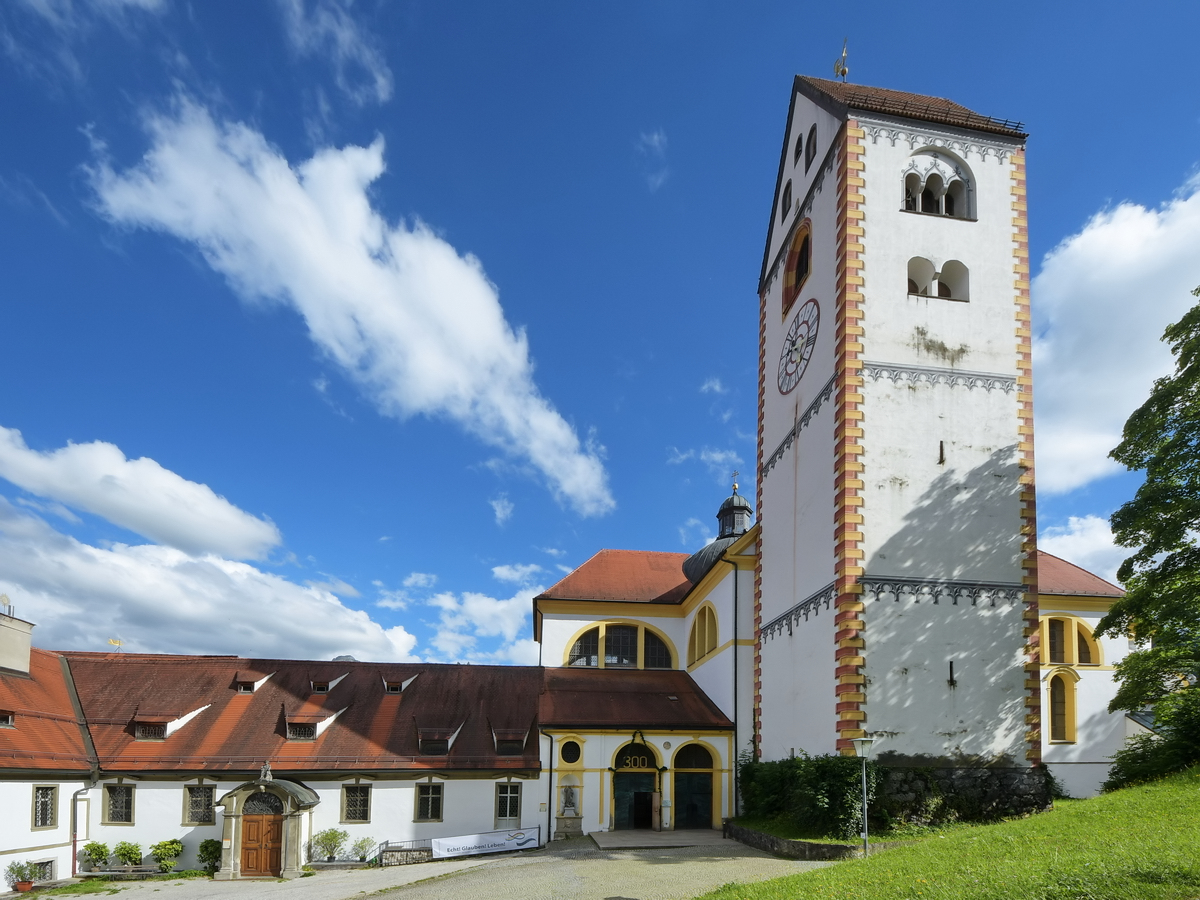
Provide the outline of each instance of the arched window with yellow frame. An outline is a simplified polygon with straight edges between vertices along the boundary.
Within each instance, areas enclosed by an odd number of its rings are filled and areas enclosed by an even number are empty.
[[[711,604],[704,604],[697,612],[692,625],[689,637],[688,654],[688,666],[702,659],[715,650],[718,644],[718,626],[716,614]]]
[[[570,667],[660,669],[674,669],[677,655],[668,637],[652,626],[633,621],[619,622],[603,622],[583,630],[569,642],[563,665]]]
[[[1076,743],[1076,686],[1079,675],[1071,668],[1059,668],[1050,675],[1047,685],[1047,696],[1049,711],[1048,734],[1050,743]]]
[[[805,219],[795,230],[785,264],[783,280],[781,317],[785,318],[792,307],[811,271],[812,245],[812,229],[811,220]]]
[[[1042,618],[1041,629],[1042,663],[1057,666],[1099,666],[1103,664],[1101,648],[1087,624],[1075,616],[1056,614]]]

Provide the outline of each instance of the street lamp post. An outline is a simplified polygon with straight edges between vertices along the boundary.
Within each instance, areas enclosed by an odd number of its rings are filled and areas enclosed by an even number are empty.
[[[867,822],[868,808],[868,795],[866,763],[874,740],[869,737],[851,738],[857,756],[861,759],[862,771],[862,828],[861,835],[863,842],[864,859],[868,854],[868,826]]]

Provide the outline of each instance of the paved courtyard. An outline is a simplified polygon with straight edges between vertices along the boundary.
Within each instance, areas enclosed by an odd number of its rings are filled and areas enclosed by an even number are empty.
[[[238,900],[357,900],[365,895],[396,900],[633,900],[686,900],[727,883],[758,881],[821,867],[830,863],[785,861],[729,840],[693,847],[600,850],[589,838],[558,842],[545,850],[486,858],[464,859],[388,868],[325,872],[312,877],[287,882],[273,881],[216,882],[200,880],[119,883],[113,885],[126,900],[203,900],[231,898]],[[149,898],[151,892],[163,893],[163,898]]]

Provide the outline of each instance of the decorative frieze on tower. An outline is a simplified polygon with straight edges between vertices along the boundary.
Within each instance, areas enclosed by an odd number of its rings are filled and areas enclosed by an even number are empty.
[[[773,759],[801,749],[812,753],[848,751],[850,739],[867,734],[882,738],[878,749],[905,758],[1024,763],[1037,757],[1038,702],[1037,663],[1036,556],[1024,140],[1019,124],[983,117],[949,101],[798,76],[793,92],[760,281],[759,435],[759,521],[762,529],[755,595],[756,652],[755,697],[760,754]]]

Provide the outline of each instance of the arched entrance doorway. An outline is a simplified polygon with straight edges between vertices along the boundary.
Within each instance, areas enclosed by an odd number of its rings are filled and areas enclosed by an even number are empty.
[[[689,744],[679,750],[674,758],[674,811],[676,829],[709,829],[713,827],[713,758],[708,749],[699,744]]]
[[[643,743],[631,742],[619,750],[615,760],[613,785],[614,795],[614,829],[655,828],[657,824],[658,774],[656,757],[652,749]]]
[[[245,783],[223,795],[215,804],[224,808],[222,841],[223,845],[221,867],[214,876],[216,880],[231,880],[243,877],[273,877],[294,878],[302,875],[303,818],[302,813],[316,806],[319,800],[315,792],[298,782],[273,778],[266,766],[260,780]]]

